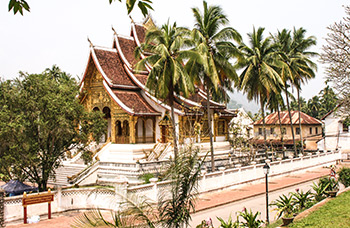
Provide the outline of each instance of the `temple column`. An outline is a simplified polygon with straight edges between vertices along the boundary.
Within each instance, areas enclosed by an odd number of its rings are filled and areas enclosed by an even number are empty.
[[[214,142],[216,142],[216,138],[218,134],[218,121],[219,117],[215,112],[214,117],[214,128],[213,126],[214,132]]]
[[[129,127],[130,133],[129,140],[131,144],[135,144],[136,142],[136,125],[138,118],[137,116],[129,116],[129,123],[130,121]]]
[[[112,143],[116,143],[116,117],[113,115],[111,115],[111,141]]]
[[[155,142],[157,142],[156,139],[156,118],[154,117],[152,118],[153,122],[153,142],[157,143]]]

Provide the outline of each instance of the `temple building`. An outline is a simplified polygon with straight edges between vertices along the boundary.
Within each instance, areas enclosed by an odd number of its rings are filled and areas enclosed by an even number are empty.
[[[85,72],[81,84],[81,92],[80,96],[81,102],[88,110],[100,111],[104,113],[104,117],[108,122],[108,127],[102,141],[114,143],[115,144],[134,144],[157,143],[165,143],[172,142],[172,126],[170,117],[170,107],[165,103],[150,94],[145,86],[150,69],[147,67],[142,71],[135,72],[134,66],[138,61],[134,56],[135,48],[140,45],[144,41],[147,28],[154,25],[152,19],[148,18],[141,24],[131,21],[131,31],[130,36],[123,36],[118,34],[114,31],[113,45],[109,48],[95,46],[91,44],[89,57]],[[202,86],[198,85],[195,93],[188,98],[176,95],[175,110],[175,119],[177,132],[180,143],[188,142],[186,140],[193,139],[197,142],[205,142],[209,141],[207,114],[206,113],[206,93],[203,91]],[[225,105],[218,103],[214,101],[210,101],[213,134],[215,142],[226,141],[228,138],[228,124],[235,115],[234,112],[227,110]]]

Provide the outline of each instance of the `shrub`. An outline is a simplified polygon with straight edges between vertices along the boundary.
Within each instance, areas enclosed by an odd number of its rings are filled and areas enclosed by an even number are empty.
[[[245,221],[242,222],[242,226],[244,227],[251,228],[261,228],[264,223],[263,221],[258,219],[258,217],[260,214],[260,212],[253,213],[252,210],[248,211],[245,207],[243,211],[244,212],[240,212],[240,215]]]
[[[350,168],[343,168],[339,171],[338,176],[339,174],[339,181],[346,187],[350,186]]]
[[[146,173],[142,174],[139,178],[139,179],[144,181],[145,185],[146,184],[150,183],[150,179],[155,177],[154,174],[150,173]]]

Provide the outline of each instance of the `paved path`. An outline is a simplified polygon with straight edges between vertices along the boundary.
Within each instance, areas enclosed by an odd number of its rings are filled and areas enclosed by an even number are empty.
[[[236,189],[230,189],[224,190],[217,192],[207,193],[200,196],[196,207],[196,211],[198,212],[210,209],[214,211],[217,207],[241,200],[246,199],[266,193],[265,192],[265,183],[250,184],[247,184]],[[276,191],[281,189],[317,179],[321,177],[329,174],[329,169],[323,168],[318,168],[312,170],[301,173],[293,174],[288,176],[277,178],[270,178],[269,185],[269,191]],[[55,214],[53,215],[53,219],[49,220],[45,217],[41,217],[41,222],[34,224],[26,224],[26,225],[18,223],[16,224],[7,224],[8,228],[26,227],[31,228],[42,228],[53,227],[68,228],[73,221],[75,216],[81,213],[78,212],[65,212],[67,213]],[[215,218],[215,214],[213,214],[212,218]]]

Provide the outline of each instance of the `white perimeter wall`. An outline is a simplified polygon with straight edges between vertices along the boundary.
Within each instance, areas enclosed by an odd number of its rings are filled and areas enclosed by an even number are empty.
[[[127,183],[122,183],[116,187],[118,193],[111,189],[78,188],[55,191],[54,201],[52,203],[52,213],[70,210],[95,208],[108,209],[116,210],[122,200],[119,194],[124,192],[134,193],[146,196],[152,200],[156,200],[158,193],[170,188],[170,181],[160,182],[154,181],[150,184],[127,188]],[[230,187],[234,188],[245,183],[255,181],[263,181],[265,176],[262,168],[264,164],[257,164],[254,162],[249,166],[242,167],[239,165],[232,169],[227,169],[220,167],[218,172],[209,173],[203,172],[199,182],[199,193],[218,190]],[[314,155],[284,160],[278,160],[270,163],[270,178],[274,178],[289,174],[293,172],[299,172],[322,166],[327,166],[333,164],[340,159],[340,152],[318,153]],[[5,197],[5,221],[9,221],[23,219],[22,196]],[[47,214],[47,203],[42,204],[28,205],[28,217],[35,215],[40,215]]]

